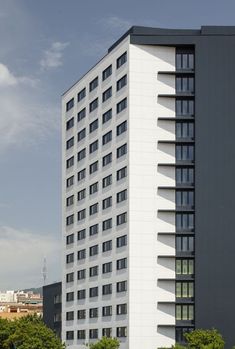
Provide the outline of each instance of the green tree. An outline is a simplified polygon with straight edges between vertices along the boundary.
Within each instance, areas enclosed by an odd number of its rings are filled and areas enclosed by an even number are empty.
[[[0,319],[0,349],[64,349],[65,347],[51,329],[47,328],[42,319],[35,315],[30,315],[13,321],[2,319]]]
[[[115,338],[103,337],[102,339],[96,342],[89,345],[89,349],[118,349],[120,345],[120,342]]]
[[[185,338],[187,342],[189,348],[196,349],[223,349],[225,344],[225,343],[222,336],[216,329],[206,330],[200,329],[198,329],[193,331],[186,334],[185,333]]]

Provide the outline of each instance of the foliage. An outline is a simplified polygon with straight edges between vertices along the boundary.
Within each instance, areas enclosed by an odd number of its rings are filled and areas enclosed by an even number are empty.
[[[36,315],[29,315],[13,321],[4,319],[0,319],[0,349],[64,349],[65,347],[61,343],[60,339],[56,336],[52,330],[46,327],[41,318]]]
[[[118,349],[120,345],[120,342],[115,338],[103,337],[102,339],[96,342],[89,345],[89,349]]]
[[[188,348],[186,346],[178,344],[177,342],[173,347],[172,345],[172,349],[183,349]]]
[[[191,332],[185,334],[185,337],[189,347],[193,349],[223,349],[225,344],[225,343],[222,336],[216,329],[206,330],[200,329],[198,329]]]

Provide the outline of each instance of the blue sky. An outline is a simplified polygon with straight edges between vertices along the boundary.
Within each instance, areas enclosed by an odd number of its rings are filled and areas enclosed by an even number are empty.
[[[114,1],[102,0],[97,1],[65,0],[0,0],[0,186],[0,290],[38,286],[42,284],[41,272],[44,255],[47,259],[48,276],[47,283],[60,280],[60,239],[61,235],[60,216],[60,95],[100,58],[104,55],[108,47],[124,33],[131,25],[140,25],[169,28],[197,28],[203,25],[234,25],[235,2],[230,0],[223,1],[199,0],[147,0],[143,1],[125,0]]]

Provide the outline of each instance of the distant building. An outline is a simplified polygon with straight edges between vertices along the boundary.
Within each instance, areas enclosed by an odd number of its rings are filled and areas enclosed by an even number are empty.
[[[61,295],[62,289],[61,282],[58,282],[53,284],[47,285],[43,287],[43,317],[44,323],[56,333],[59,338],[61,338],[61,310],[62,312],[61,303]]]
[[[35,294],[31,291],[26,292],[22,291],[18,291],[16,294],[16,298],[18,303],[36,304],[41,303],[42,303],[42,296],[38,293],[39,294]]]
[[[0,292],[0,303],[12,303],[17,302],[15,291],[8,291],[4,292]]]
[[[42,297],[39,292],[36,294],[32,292],[34,291],[17,291],[9,290],[4,292],[0,292],[0,304],[3,303],[14,303],[41,304],[42,302]]]
[[[0,305],[0,318],[11,319],[11,320],[32,314],[36,314],[39,316],[43,315],[42,314],[42,304],[22,304],[14,302],[15,303],[7,303]]]
[[[9,290],[4,292],[0,292],[0,318],[14,319],[31,314],[37,314],[38,316],[42,315],[42,298],[40,294],[35,294],[31,291],[27,292],[23,291],[15,291]]]

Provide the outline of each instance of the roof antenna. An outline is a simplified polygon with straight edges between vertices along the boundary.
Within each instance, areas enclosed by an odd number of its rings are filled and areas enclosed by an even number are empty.
[[[42,272],[43,278],[43,285],[45,286],[46,281],[47,277],[47,267],[46,258],[44,255],[43,264]]]

